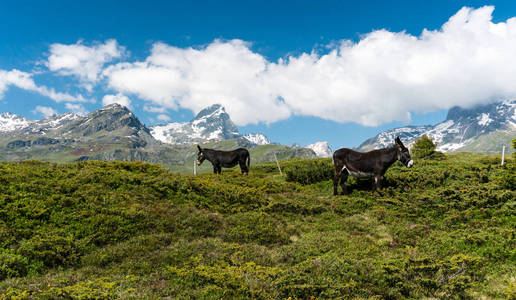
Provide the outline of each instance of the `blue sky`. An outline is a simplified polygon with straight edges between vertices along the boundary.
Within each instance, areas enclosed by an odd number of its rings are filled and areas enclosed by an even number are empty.
[[[86,113],[113,101],[127,104],[143,122],[149,125],[188,120],[203,107],[217,102],[224,105],[243,133],[258,132],[266,134],[270,140],[284,144],[297,143],[304,145],[318,141],[328,141],[333,149],[355,146],[384,129],[407,125],[433,124],[444,120],[448,108],[455,105],[470,106],[515,96],[516,92],[508,79],[516,71],[505,62],[514,58],[516,39],[510,18],[516,16],[516,4],[509,1],[313,1],[1,1],[0,9],[0,112],[9,111],[33,119],[40,119],[46,114],[70,111]]]

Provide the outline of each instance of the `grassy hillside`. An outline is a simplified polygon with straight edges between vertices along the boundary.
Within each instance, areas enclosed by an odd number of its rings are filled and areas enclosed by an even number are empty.
[[[78,142],[67,145],[33,145],[29,147],[23,147],[12,149],[5,148],[6,141],[3,145],[0,139],[0,161],[13,161],[36,160],[61,163],[73,162],[78,160],[137,161],[143,161],[161,164],[173,172],[193,174],[193,163],[197,158],[197,145],[167,145],[163,144],[146,146],[146,148],[135,148],[126,140],[119,139],[114,142],[110,139],[108,141],[100,139],[93,142]],[[287,146],[272,144],[268,145],[252,146],[246,139],[238,138],[200,144],[204,147],[220,150],[231,150],[241,147],[249,149],[251,156],[251,164],[269,161],[274,161],[274,153],[280,159],[286,159],[295,157],[302,158],[312,158],[316,156],[312,150],[305,148],[291,148]],[[213,166],[208,162],[197,168],[198,173],[213,172]]]
[[[516,129],[511,130],[503,131],[495,131],[484,135],[480,137],[471,143],[464,147],[458,150],[461,151],[475,152],[492,153],[501,153],[504,145],[506,146],[506,153],[512,153],[515,151],[511,147],[511,143],[512,139],[516,136]]]
[[[204,174],[198,176],[177,174],[147,163],[91,162],[59,164],[30,161],[19,163],[0,163],[0,299],[13,297],[17,299],[90,298],[252,298],[271,299],[302,298],[366,298],[385,299],[433,297],[442,298],[516,298],[516,168],[514,160],[502,167],[498,158],[486,155],[462,153],[450,155],[441,160],[419,160],[410,170],[396,163],[386,174],[386,187],[380,195],[369,192],[371,181],[351,181],[351,196],[332,196],[330,160],[281,160],[285,176],[280,176],[274,163],[252,165],[250,176],[241,176],[238,169],[224,170],[222,175]]]

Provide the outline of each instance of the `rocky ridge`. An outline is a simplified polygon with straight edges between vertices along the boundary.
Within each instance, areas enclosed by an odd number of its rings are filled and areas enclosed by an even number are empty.
[[[360,151],[369,151],[375,149],[384,148],[392,145],[395,137],[399,136],[404,142],[409,145],[421,136],[426,135],[433,139],[437,146],[437,150],[445,152],[467,151],[478,152],[499,152],[501,149],[500,144],[510,145],[510,140],[516,136],[516,100],[507,100],[507,101],[477,106],[473,108],[467,109],[456,107],[450,109],[445,120],[435,125],[413,126],[400,127],[382,132],[375,136],[367,140],[356,148]],[[495,133],[500,133],[496,136],[504,136],[499,143],[477,143],[476,141],[493,135]],[[475,144],[482,145],[477,147],[470,146]]]

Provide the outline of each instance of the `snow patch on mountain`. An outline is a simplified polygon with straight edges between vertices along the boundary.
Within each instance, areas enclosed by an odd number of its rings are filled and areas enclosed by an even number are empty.
[[[251,143],[251,144],[258,145],[265,145],[270,144],[270,142],[268,138],[265,135],[257,133],[249,133],[251,134],[246,134],[242,137],[245,139]]]
[[[9,132],[17,130],[23,129],[29,126],[34,122],[26,119],[26,118],[7,112],[5,113],[0,114],[0,132]]]
[[[458,143],[449,143],[436,147],[437,152],[438,151],[445,152],[452,152],[456,151],[461,148],[468,144],[467,142],[460,142]]]
[[[315,152],[317,157],[323,158],[327,158],[332,156],[333,152],[329,146],[327,141],[321,141],[323,142],[318,142],[305,146],[305,148],[309,148]]]
[[[218,103],[200,111],[190,122],[180,123],[171,123],[164,125],[160,125],[151,127],[151,133],[155,139],[165,143],[174,144],[187,144],[200,143],[210,141],[215,141],[240,137],[238,130],[223,107]]]
[[[72,121],[82,117],[77,114],[71,113],[63,113],[65,114],[51,116],[36,122],[38,126],[37,126],[39,131],[43,131],[56,130],[60,128],[65,124],[66,124],[71,121]]]
[[[487,125],[493,121],[490,117],[489,119],[489,113],[482,113],[481,116],[477,117],[478,123],[478,124],[482,126],[486,126]]]

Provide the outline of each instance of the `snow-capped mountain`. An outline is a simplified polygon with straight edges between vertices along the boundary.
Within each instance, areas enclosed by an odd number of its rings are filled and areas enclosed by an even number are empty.
[[[1,113],[0,116],[0,132],[9,132],[22,129],[27,127],[34,121],[30,121],[22,117],[11,113],[7,112],[5,113]]]
[[[121,140],[131,141],[128,143],[140,146],[149,143],[157,143],[150,134],[150,130],[142,123],[138,120],[134,114],[125,107],[118,104],[112,104],[90,113],[85,116],[81,116],[71,113],[66,113],[58,115],[54,115],[40,120],[31,121],[11,114],[2,114],[2,116],[8,116],[0,120],[0,124],[5,130],[0,131],[0,140],[6,141],[8,146],[13,150],[18,145],[38,145],[37,141],[43,137],[46,139],[51,139],[53,144],[60,144],[62,141],[89,142],[93,141],[98,144],[112,143]],[[6,122],[2,120],[9,120]]]
[[[219,104],[215,104],[200,111],[190,122],[182,123],[172,123],[151,127],[151,133],[156,139],[169,144],[191,144],[237,138],[243,138],[255,145],[262,145],[271,143],[263,134],[249,134],[242,137],[237,128],[231,120],[229,114],[225,111],[224,107]]]
[[[254,145],[265,145],[270,144],[270,142],[266,136],[262,134],[256,133],[252,133],[250,134],[246,134],[242,136],[245,139]]]
[[[323,158],[332,157],[333,152],[326,141],[322,141],[324,142],[318,142],[305,146],[305,148],[307,148],[311,149],[316,153],[317,157]]]
[[[29,125],[31,126],[25,128],[24,131],[25,133],[38,134],[44,134],[58,130],[67,124],[71,123],[73,121],[81,118],[79,115],[71,113],[65,113],[63,114],[50,116],[41,120],[35,121]]]
[[[182,123],[171,123],[164,125],[160,125],[151,127],[151,134],[158,140],[170,144],[189,144],[235,138],[241,136],[236,127],[223,107],[218,103],[200,111],[190,122]]]
[[[147,139],[151,138],[149,129],[126,107],[115,103],[106,106],[90,113],[83,117],[78,116],[74,117],[66,114],[60,115],[60,120],[67,119],[72,120],[75,122],[59,126],[54,126],[55,130],[59,130],[62,136],[77,136],[88,137],[96,134],[102,131],[104,136],[130,137],[137,136],[145,137]]]
[[[465,109],[457,107],[451,108],[448,113],[446,120],[436,125],[412,126],[397,128],[383,132],[374,137],[367,140],[356,148],[360,151],[369,151],[375,149],[384,148],[392,145],[395,137],[399,136],[405,144],[409,145],[424,134],[433,139],[437,146],[437,150],[445,152],[450,152],[463,150],[483,152],[499,151],[501,149],[500,144],[510,144],[504,139],[516,136],[516,100],[508,100],[502,102],[477,106],[470,109]],[[494,133],[500,133],[504,138],[489,145],[482,143],[482,147],[471,147],[478,139],[482,139]]]
[[[47,132],[55,130],[63,126],[63,125],[80,117],[81,116],[71,113],[66,113],[59,115],[53,115],[45,118],[41,120],[29,120],[23,117],[10,113],[2,113],[0,116],[0,133],[35,134],[44,134]]]
[[[243,137],[238,131],[223,108],[219,105],[212,106],[200,112],[190,123],[174,123],[158,127],[162,131],[154,131],[181,143],[169,144],[160,142],[151,135],[151,130],[147,127],[127,108],[118,104],[111,104],[83,116],[67,113],[33,121],[12,114],[6,113],[0,115],[0,161],[18,161],[31,159],[60,162],[66,162],[92,160],[145,161],[169,166],[183,172],[186,165],[191,166],[197,150],[193,144],[197,141],[212,141],[212,148],[224,150],[230,150],[236,147],[265,147],[257,144],[267,144],[269,139],[259,134],[254,134]],[[254,154],[253,162],[273,161],[275,153],[281,159],[295,157],[311,158],[315,156],[312,150],[301,148],[294,149],[280,145],[271,145]]]

